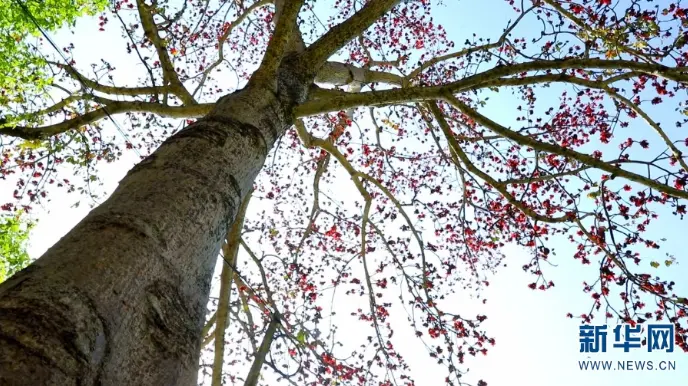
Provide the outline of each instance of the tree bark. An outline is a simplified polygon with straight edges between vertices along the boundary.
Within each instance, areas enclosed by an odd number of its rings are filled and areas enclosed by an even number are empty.
[[[212,274],[224,236],[276,139],[292,124],[292,108],[305,100],[309,81],[284,60],[274,79],[251,83],[247,88],[221,98],[209,114],[168,139],[152,154],[129,172],[109,199],[95,209],[36,262],[0,286],[0,385],[190,385],[196,383],[201,335]]]

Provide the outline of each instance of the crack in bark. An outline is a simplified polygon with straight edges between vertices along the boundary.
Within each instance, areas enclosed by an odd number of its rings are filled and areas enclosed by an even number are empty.
[[[234,190],[239,198],[242,198],[241,189],[237,179],[232,175],[231,177],[230,175],[230,182]]]
[[[182,296],[173,284],[163,281],[156,281],[145,290],[149,307],[146,314],[151,341],[166,352],[181,360],[182,363],[189,363],[188,359],[193,357],[196,347],[197,337],[195,333],[195,327],[186,321],[194,320],[194,312],[187,309],[182,301]]]
[[[230,117],[212,114],[205,117],[186,127],[168,139],[167,141],[173,141],[186,138],[197,138],[205,140],[215,146],[220,147],[224,147],[230,134],[230,129],[236,129],[241,136],[246,137],[250,137],[254,146],[266,154],[268,146],[266,139],[259,128],[253,125]]]
[[[0,315],[0,338],[10,346],[0,345],[0,357],[9,358],[20,368],[24,367],[32,369],[33,379],[17,379],[10,374],[0,374],[0,384],[20,385],[30,381],[31,384],[74,384],[89,383],[98,379],[109,350],[109,335],[106,323],[92,300],[76,287],[71,285],[60,285],[61,280],[54,278],[50,286],[42,291],[40,299],[26,289],[37,285],[33,280],[21,280],[8,291],[15,292],[18,296],[11,298],[4,296],[0,304],[3,311]],[[82,372],[82,368],[92,368],[94,372]],[[29,297],[23,294],[29,292]]]
[[[216,119],[203,118],[185,127],[170,138],[169,141],[172,141],[184,138],[198,138],[206,141],[217,147],[222,147],[225,145],[228,135],[226,128],[222,127],[226,122]]]

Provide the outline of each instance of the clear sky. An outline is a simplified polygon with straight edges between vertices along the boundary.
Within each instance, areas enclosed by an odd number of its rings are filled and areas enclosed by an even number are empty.
[[[488,319],[484,325],[490,335],[496,338],[496,343],[487,356],[466,360],[470,370],[467,380],[485,379],[490,386],[527,385],[531,386],[618,385],[634,386],[654,385],[677,386],[688,385],[688,360],[686,354],[677,352],[672,354],[648,353],[642,348],[627,354],[609,347],[607,354],[579,354],[578,329],[579,321],[565,318],[567,313],[582,314],[593,305],[590,296],[582,292],[582,282],[595,276],[594,268],[585,268],[572,258],[573,250],[567,242],[553,241],[558,254],[552,262],[557,266],[546,268],[545,275],[557,285],[546,292],[533,291],[526,287],[532,280],[531,275],[523,272],[520,267],[531,259],[529,252],[512,246],[505,249],[507,266],[490,279],[491,284],[482,295],[489,300],[484,305],[467,294],[457,294],[450,301],[467,314],[478,313],[487,315]],[[506,2],[499,0],[448,1],[442,12],[436,12],[436,20],[447,28],[450,36],[459,44],[474,32],[489,34],[495,40],[499,31],[495,26],[505,25],[505,20],[514,16]],[[30,255],[35,258],[39,256],[78,222],[89,210],[86,199],[78,208],[70,208],[79,197],[55,192],[49,204],[34,213],[40,222],[31,234]],[[131,67],[109,51],[112,46],[120,47],[124,44],[117,33],[95,34],[92,22],[80,22],[73,34],[63,33],[55,35],[58,43],[64,45],[69,41],[75,41],[79,56],[95,61],[102,56],[107,58],[120,68]],[[674,254],[679,262],[669,270],[660,266],[658,273],[678,282],[677,292],[688,293],[688,266],[683,253],[682,238],[685,234],[685,224],[667,216],[668,223],[655,224],[651,232],[667,239],[660,252]],[[418,385],[441,385],[446,375],[427,355],[424,349],[415,342],[412,333],[408,333],[409,341],[400,348],[413,369]],[[676,371],[581,371],[577,361],[586,359],[676,361]],[[136,155],[129,154],[116,164],[101,166],[101,174],[105,182],[104,191],[110,192],[136,160]],[[508,124],[512,120],[497,107],[489,107],[500,123]],[[0,194],[3,198],[11,192],[14,186],[4,181],[0,187]],[[357,333],[344,327],[339,331],[343,335]],[[132,72],[141,70],[133,67]]]

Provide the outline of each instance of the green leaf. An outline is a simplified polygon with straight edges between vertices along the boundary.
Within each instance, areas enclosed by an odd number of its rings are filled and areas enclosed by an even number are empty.
[[[40,36],[40,30],[53,31],[65,25],[74,23],[77,18],[83,15],[93,15],[105,9],[108,5],[108,0],[22,0],[23,7],[13,0],[0,2],[0,91],[0,106],[16,103],[21,103],[28,94],[42,94],[45,86],[50,83],[51,74],[45,71],[46,62],[34,45],[34,38]],[[12,117],[4,117],[10,122]]]
[[[297,337],[298,342],[304,345],[306,344],[307,332],[306,334],[305,330],[300,330],[298,333],[296,339]]]
[[[19,148],[22,149],[34,149],[32,150],[38,149],[44,146],[45,145],[43,141],[37,140],[26,140],[19,144]]]
[[[0,282],[4,281],[15,273],[27,266],[30,262],[30,258],[26,250],[29,232],[32,226],[32,224],[23,219],[20,213],[15,216],[0,217]]]
[[[661,265],[658,262],[654,261],[649,264],[654,268],[657,268]]]

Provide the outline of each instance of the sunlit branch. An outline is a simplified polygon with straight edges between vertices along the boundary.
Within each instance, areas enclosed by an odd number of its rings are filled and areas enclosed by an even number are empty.
[[[274,312],[259,349],[255,354],[254,360],[248,375],[244,384],[244,386],[256,386],[260,376],[260,372],[265,360],[266,355],[270,349],[276,331],[280,324],[280,313]]]
[[[259,68],[253,75],[251,80],[256,79],[269,79],[274,75],[290,45],[295,39],[294,34],[301,35],[297,25],[297,18],[300,10],[305,0],[283,0],[281,9],[276,24],[275,30],[269,43],[262,61]]]
[[[64,70],[70,77],[94,91],[111,95],[134,96],[163,94],[171,90],[167,87],[148,86],[134,87],[122,87],[110,86],[99,83],[86,77],[71,66],[59,63],[49,62],[51,64]]]
[[[168,52],[166,44],[160,36],[157,26],[154,20],[153,11],[154,8],[149,6],[142,0],[137,0],[137,7],[142,26],[146,37],[153,45],[156,51],[162,68],[164,81],[171,91],[181,99],[184,104],[192,105],[197,103],[193,97],[181,82],[176,71]]]
[[[172,106],[156,103],[136,101],[114,101],[94,110],[71,119],[66,120],[56,124],[33,127],[20,126],[0,127],[0,134],[30,140],[45,139],[55,135],[93,123],[110,115],[133,112],[145,112],[159,115],[163,117],[178,118],[196,118],[201,117],[208,113],[214,104],[198,104],[190,106]],[[3,126],[1,121],[0,126]]]
[[[218,59],[202,72],[201,79],[191,95],[195,96],[204,85],[211,72],[224,61],[224,45],[233,30],[243,22],[252,12],[261,7],[273,3],[269,0],[262,0],[254,3],[239,16],[237,18],[223,33],[218,40]]]
[[[459,51],[439,56],[434,57],[421,64],[421,65],[410,73],[406,78],[408,79],[412,79],[416,77],[425,70],[433,66],[438,63],[449,60],[464,57],[476,52],[488,50],[499,47],[505,42],[501,39],[496,42],[473,47],[466,48]]]
[[[641,75],[640,73],[629,72],[616,76],[601,80],[594,80],[586,79],[562,73],[556,74],[537,75],[522,77],[498,78],[478,84],[475,89],[511,86],[517,86],[532,85],[546,83],[568,83],[595,89],[604,89],[608,87],[613,83],[623,80],[628,80]]]
[[[309,65],[317,67],[321,65],[333,54],[345,45],[351,40],[358,36],[371,26],[375,22],[397,4],[400,0],[375,0],[367,2],[365,6],[348,19],[332,28],[326,33],[307,48],[303,60]]]
[[[688,192],[674,188],[651,179],[623,169],[589,155],[571,149],[556,145],[542,142],[536,140],[531,137],[519,134],[491,120],[452,96],[448,96],[447,100],[460,111],[479,124],[506,138],[508,138],[521,145],[530,147],[545,152],[556,154],[576,160],[582,163],[609,173],[657,190],[671,196],[683,198],[688,198]]]
[[[308,101],[295,109],[296,115],[300,117],[361,106],[382,105],[396,103],[443,99],[445,95],[471,90],[485,83],[508,76],[535,71],[578,69],[585,69],[632,70],[636,73],[652,75],[679,82],[688,82],[688,68],[683,67],[671,68],[666,66],[623,60],[609,60],[589,58],[582,59],[542,60],[499,66],[457,81],[438,86],[410,87],[397,89],[365,92],[334,96],[332,98]]]
[[[431,67],[441,62],[470,55],[476,52],[489,50],[502,46],[506,41],[509,35],[519,23],[534,7],[534,6],[520,14],[518,18],[506,29],[496,42],[493,43],[489,43],[478,46],[466,48],[456,52],[440,56],[434,57],[421,64],[421,65],[406,76],[406,79],[412,79],[416,77],[426,69]]]
[[[510,193],[509,193],[505,184],[496,180],[489,175],[478,168],[473,164],[458,143],[455,138],[439,107],[434,102],[429,102],[428,104],[444,135],[450,146],[450,153],[455,164],[459,165],[459,158],[469,172],[474,173],[497,190],[508,202],[528,216],[538,221],[550,223],[558,223],[572,221],[570,217],[565,215],[557,218],[541,215],[520,201]]]
[[[206,323],[203,328],[201,336],[203,337],[203,341],[202,346],[203,347],[207,346],[214,338],[215,334],[215,330],[211,334],[210,330],[215,324],[216,319],[217,315],[217,311],[215,311],[208,321]]]
[[[225,264],[223,264],[220,279],[220,291],[218,304],[218,308],[216,312],[214,357],[212,379],[212,386],[222,386],[222,370],[224,362],[225,344],[225,332],[229,324],[228,311],[230,299],[232,284],[236,269],[237,258],[246,211],[254,190],[250,190],[245,196],[227,235],[226,240],[222,248],[223,257]]]
[[[627,107],[643,118],[648,125],[653,128],[655,132],[659,135],[670,150],[671,150],[677,161],[686,172],[688,172],[688,166],[683,157],[683,153],[678,149],[670,138],[666,134],[662,128],[641,108],[623,96],[608,88],[605,89],[609,95],[623,103]]]
[[[567,171],[537,176],[538,177],[532,176],[526,178],[516,179],[510,179],[504,180],[499,182],[505,185],[520,184],[525,184],[535,182],[539,182],[551,180],[567,176],[576,175],[586,170],[591,169],[591,166],[585,166],[581,167]]]
[[[310,214],[309,215],[309,220],[305,230],[294,252],[295,256],[293,261],[296,265],[300,253],[307,238],[312,234],[315,221],[316,221],[319,213],[320,207],[319,203],[320,187],[319,187],[321,178],[328,166],[331,154],[327,153],[324,157],[318,160],[315,174],[313,182],[313,202]]]
[[[394,73],[373,70],[339,62],[328,61],[322,66],[315,77],[315,84],[326,84],[334,86],[344,86],[354,84],[360,85],[362,84],[379,83],[397,86],[403,86],[407,84],[404,78]]]

